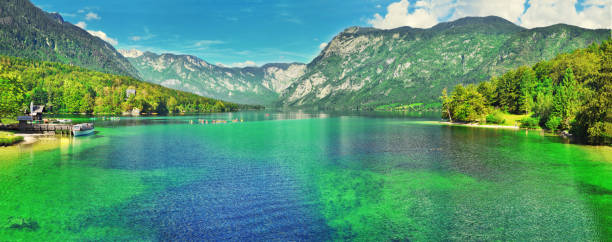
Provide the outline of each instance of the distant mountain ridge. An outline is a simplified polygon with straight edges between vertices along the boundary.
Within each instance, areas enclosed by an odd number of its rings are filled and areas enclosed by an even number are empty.
[[[276,102],[281,94],[292,82],[303,74],[306,67],[305,64],[295,63],[272,63],[257,67],[231,68],[211,64],[197,57],[189,55],[157,54],[150,52],[143,52],[136,50],[119,50],[138,71],[143,80],[171,88],[223,100],[240,103],[266,105]]]
[[[48,13],[36,7],[29,0],[5,0],[0,2],[0,55],[4,55],[28,58],[43,61],[51,61],[80,66],[94,70],[116,74],[127,75],[138,78],[137,72],[125,58],[115,50],[113,46],[98,38],[91,35],[86,31],[65,21],[59,13]]]
[[[529,65],[542,60],[550,59],[558,54],[585,47],[594,42],[600,42],[610,37],[610,30],[592,30],[561,24],[540,28],[526,29],[499,17],[468,17],[449,22],[439,24],[428,29],[405,27],[388,30],[358,27],[350,27],[334,37],[324,50],[311,62],[303,75],[284,91],[277,105],[289,106],[349,109],[371,109],[388,104],[398,104],[437,103],[439,94],[443,88],[450,88],[459,83],[478,83],[522,65]]]
[[[57,62],[109,73],[132,76],[155,84],[204,96],[238,103],[277,106],[349,109],[371,109],[390,104],[431,104],[430,108],[436,108],[440,91],[444,88],[451,88],[456,84],[478,83],[522,65],[530,65],[542,60],[550,59],[560,53],[568,52],[610,38],[611,30],[593,30],[562,24],[539,28],[527,29],[499,17],[468,17],[436,25],[427,29],[407,27],[385,30],[368,27],[350,27],[333,38],[317,57],[307,64],[295,63],[274,63],[256,67],[232,68],[212,64],[191,55],[158,54],[134,50],[118,52],[112,45],[65,21],[60,14],[43,12],[27,0],[0,1],[0,55],[22,57],[36,60]]]

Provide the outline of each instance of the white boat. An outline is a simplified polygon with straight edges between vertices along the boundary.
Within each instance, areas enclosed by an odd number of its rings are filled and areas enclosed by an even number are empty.
[[[72,132],[74,137],[75,136],[82,136],[89,135],[93,133],[94,133],[94,127],[93,123],[83,123],[81,124],[73,125]]]

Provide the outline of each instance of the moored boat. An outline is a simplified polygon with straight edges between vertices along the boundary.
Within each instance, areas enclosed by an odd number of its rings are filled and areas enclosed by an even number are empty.
[[[94,127],[93,123],[81,123],[83,124],[79,124],[73,125],[72,130],[73,136],[83,136],[92,134],[94,131]]]

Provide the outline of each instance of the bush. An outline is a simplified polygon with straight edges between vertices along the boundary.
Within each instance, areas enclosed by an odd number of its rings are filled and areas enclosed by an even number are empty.
[[[561,123],[561,118],[557,116],[550,116],[548,120],[545,124],[546,128],[552,131],[553,131],[557,130]]]
[[[498,124],[502,124],[505,123],[505,120],[501,112],[497,111],[495,111],[495,112],[486,116],[486,123]]]
[[[524,118],[519,121],[520,123],[520,127],[523,128],[535,129],[539,127],[539,118],[535,117],[528,117]]]

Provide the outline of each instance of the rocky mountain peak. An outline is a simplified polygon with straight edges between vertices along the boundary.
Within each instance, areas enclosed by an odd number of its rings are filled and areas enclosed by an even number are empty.
[[[451,88],[458,83],[477,83],[516,67],[551,58],[560,53],[566,53],[609,38],[610,30],[589,30],[571,26],[557,25],[543,28],[525,29],[505,19],[494,16],[486,17],[467,17],[444,23],[425,29],[402,27],[387,30],[361,27],[351,27],[336,35],[327,46],[307,67],[305,73],[284,90],[279,105],[288,106],[309,106],[321,108],[339,108],[372,109],[386,105],[430,104],[434,106],[438,104],[440,91],[445,88]]]
[[[50,18],[56,21],[61,24],[65,23],[63,18],[60,14],[56,12],[51,12],[53,13],[47,13]]]
[[[135,49],[125,50],[121,49],[117,51],[122,55],[127,58],[136,58],[141,56],[145,53],[143,52]]]
[[[277,101],[280,93],[305,72],[306,68],[305,64],[299,63],[272,63],[259,67],[228,67],[220,65],[213,65],[195,56],[166,53],[160,55],[150,52],[133,52],[122,50],[121,52],[141,74],[145,81],[176,89],[225,100],[233,101],[238,103],[257,104],[265,105]]]

